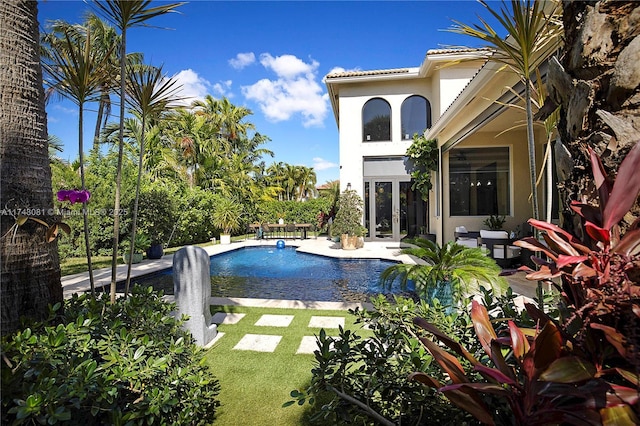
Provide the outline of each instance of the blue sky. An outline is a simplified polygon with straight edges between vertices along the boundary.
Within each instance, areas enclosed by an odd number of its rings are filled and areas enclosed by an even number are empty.
[[[488,19],[488,12],[476,1],[294,1],[201,1],[188,2],[175,13],[149,20],[149,24],[157,28],[134,27],[128,31],[128,52],[142,52],[146,62],[163,68],[168,75],[177,78],[183,86],[182,96],[202,98],[209,93],[216,98],[228,97],[232,103],[249,108],[254,113],[247,119],[255,125],[257,131],[271,139],[266,147],[274,152],[274,158],[265,158],[267,165],[277,161],[316,168],[318,185],[339,177],[338,131],[323,80],[324,75],[337,70],[368,70],[420,66],[428,49],[452,46],[480,46],[475,39],[443,31],[452,25],[452,19],[467,23],[478,23],[478,15]],[[53,99],[47,106],[49,134],[58,136],[65,145],[61,158],[72,160],[77,157],[77,108],[72,102]],[[82,15],[91,8],[83,1],[44,0],[39,2],[39,20],[42,29],[48,20],[62,19],[71,23],[83,22]],[[91,141],[95,120],[95,105],[88,104],[85,116],[85,141]],[[492,7],[498,8],[500,3],[491,2]]]

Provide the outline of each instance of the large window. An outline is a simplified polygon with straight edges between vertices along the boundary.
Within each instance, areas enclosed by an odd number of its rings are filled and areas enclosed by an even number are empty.
[[[415,133],[421,134],[427,129],[431,127],[431,111],[429,102],[424,97],[416,95],[412,95],[403,101],[401,109],[401,126],[402,140],[408,140],[412,139]]]
[[[451,149],[449,157],[450,191],[450,216],[510,215],[510,198],[509,147],[496,147],[494,148],[469,148]]]
[[[388,102],[379,98],[370,99],[364,106],[363,111],[363,141],[391,141],[391,108]]]

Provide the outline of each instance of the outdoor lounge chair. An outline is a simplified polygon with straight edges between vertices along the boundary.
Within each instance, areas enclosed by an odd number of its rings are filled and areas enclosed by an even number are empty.
[[[487,250],[487,254],[496,261],[497,264],[503,268],[512,267],[520,262],[520,248],[512,245],[507,231],[497,231],[481,230],[480,235],[482,243],[482,248]]]
[[[463,246],[471,248],[478,248],[478,238],[479,234],[476,232],[470,232],[463,226],[457,226],[454,235],[456,239],[456,243]]]

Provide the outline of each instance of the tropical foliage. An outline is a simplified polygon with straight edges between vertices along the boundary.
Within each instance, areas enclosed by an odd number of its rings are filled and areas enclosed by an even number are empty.
[[[182,319],[175,319],[172,313],[176,306],[162,301],[162,294],[137,287],[126,300],[120,297],[113,305],[105,292],[98,300],[85,295],[65,301],[64,310],[57,304],[47,321],[33,324],[2,340],[2,424],[85,424],[89,425],[112,424],[163,424],[192,425],[212,424],[218,405],[219,382],[201,362],[203,352],[194,344],[191,334],[181,328]]]
[[[436,139],[428,140],[422,135],[415,134],[413,137],[413,143],[407,150],[406,155],[411,159],[412,165],[411,173],[412,181],[412,189],[420,191],[423,200],[427,201],[429,193],[432,188],[431,173],[438,169],[439,152]]]
[[[640,193],[640,180],[636,172],[640,164],[640,144],[636,143],[620,165],[615,185],[607,175],[597,154],[590,149],[591,163],[600,203],[574,201],[572,208],[582,219],[588,239],[584,241],[555,225],[531,219],[530,223],[543,233],[543,242],[531,237],[515,243],[545,255],[532,258],[540,269],[529,272],[528,279],[549,281],[561,291],[558,317],[551,316],[539,307],[525,303],[527,311],[536,322],[536,328],[523,329],[511,320],[499,322],[489,316],[486,308],[476,301],[472,303],[471,315],[478,340],[487,356],[479,359],[428,321],[418,318],[414,322],[431,333],[432,337],[420,339],[448,376],[447,385],[423,372],[415,372],[410,377],[440,391],[453,403],[472,414],[484,424],[495,424],[506,415],[510,424],[572,424],[576,425],[623,424],[639,424],[638,398],[640,360],[635,349],[640,343],[636,330],[640,323],[640,291],[638,287],[640,272],[640,230],[633,226],[623,234],[618,224],[633,205]],[[496,415],[495,407],[487,406],[481,395],[495,395],[507,404],[508,409],[503,415]],[[473,365],[474,375],[450,353],[433,341],[438,341],[467,363]],[[553,278],[560,278],[560,284],[554,283]]]
[[[419,263],[413,264],[399,263],[388,268],[380,275],[384,285],[389,286],[399,278],[401,287],[406,289],[411,281],[415,285],[415,289],[422,299],[429,301],[439,296],[441,300],[446,297],[448,303],[456,303],[471,295],[479,293],[482,286],[491,289],[497,294],[501,294],[507,285],[506,281],[500,276],[501,268],[479,248],[470,248],[459,245],[451,241],[442,246],[427,239],[408,240],[415,246],[403,249],[401,253],[410,255],[420,259]]]
[[[531,87],[531,79],[538,65],[559,48],[563,29],[560,13],[560,4],[556,0],[549,2],[530,0],[511,0],[507,2],[503,0],[499,11],[493,9],[488,2],[480,2],[507,33],[506,37],[490,25],[486,20],[479,17],[481,24],[468,25],[455,20],[449,31],[470,36],[482,41],[491,53],[489,59],[504,65],[517,74],[524,84],[524,95],[527,124],[527,141],[528,145],[530,181],[532,196],[532,217],[539,220],[539,209],[536,182],[537,172],[536,164]]]

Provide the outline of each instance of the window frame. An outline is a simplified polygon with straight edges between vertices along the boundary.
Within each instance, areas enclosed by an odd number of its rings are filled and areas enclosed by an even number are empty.
[[[513,172],[512,168],[513,154],[512,146],[508,145],[491,146],[484,146],[460,147],[453,148],[448,151],[448,183],[449,191],[448,208],[450,217],[480,217],[492,215],[496,215],[512,216],[513,212]],[[471,184],[470,178],[469,193],[471,194],[473,190],[475,197],[470,195],[469,200],[476,198],[476,207],[472,210],[470,205],[466,214],[455,212],[453,206],[455,193],[453,187],[452,159],[457,151],[480,151],[482,150],[506,150],[507,154],[505,171],[495,170],[496,177],[494,185],[498,183],[497,173],[506,173],[506,188],[504,189],[503,200],[504,210],[500,211],[500,192],[498,188],[495,193],[496,198],[495,202],[497,208],[490,212],[485,212],[478,209],[477,200],[487,198],[479,194],[476,186]],[[469,174],[487,173],[481,171],[482,168],[470,169]]]
[[[379,97],[375,97],[370,99],[365,102],[362,108],[361,114],[362,124],[362,142],[388,142],[392,140],[392,110],[391,105],[386,99]],[[371,119],[365,123],[365,114],[368,105],[375,101],[381,101],[385,104],[388,109],[388,139],[367,139],[367,135],[365,127],[368,123],[372,121],[375,116]]]
[[[406,103],[412,99],[421,99],[424,101],[425,109],[425,126],[421,131],[427,130],[431,127],[432,123],[431,116],[431,105],[428,99],[421,95],[414,94],[409,96],[404,99],[401,105],[401,140],[405,141],[413,139],[413,134],[418,132],[409,133],[405,133],[404,127],[406,114],[405,111],[405,105],[409,105]]]

